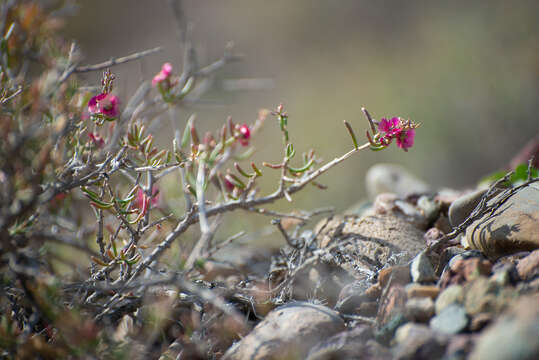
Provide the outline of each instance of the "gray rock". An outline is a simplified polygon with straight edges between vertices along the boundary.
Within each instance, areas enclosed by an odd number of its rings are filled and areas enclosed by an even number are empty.
[[[417,322],[428,322],[434,314],[435,308],[433,300],[429,297],[423,297],[419,298],[411,298],[407,300],[405,307],[405,312],[407,319]]]
[[[432,265],[426,253],[426,251],[422,251],[414,258],[410,266],[410,273],[413,281],[420,283],[431,282],[436,281],[436,276]]]
[[[393,349],[394,358],[403,360],[408,359],[440,359],[444,353],[447,341],[446,337],[435,333],[425,325],[413,323],[406,323],[398,328],[395,335],[395,341],[397,342],[397,346]]]
[[[438,315],[432,318],[430,322],[430,327],[434,330],[446,334],[456,334],[462,331],[468,326],[469,320],[465,308],[459,305],[453,304],[443,309]]]
[[[417,201],[417,206],[428,221],[431,222],[437,219],[440,212],[440,204],[436,202],[428,196],[422,195]]]
[[[426,193],[432,190],[430,188],[425,182],[413,175],[400,165],[390,164],[378,164],[373,166],[367,171],[366,178],[366,186],[368,195],[371,200],[375,198],[379,194],[389,192],[395,193],[398,197],[403,198],[412,193]]]
[[[305,302],[293,302],[278,308],[269,313],[264,320],[257,325],[248,335],[229,349],[222,359],[231,360],[250,359],[248,360],[267,359],[305,358],[310,348],[319,342],[332,336],[345,328],[343,321],[336,312],[324,306]]]
[[[456,304],[462,304],[464,301],[464,291],[462,285],[452,285],[447,287],[444,291],[440,293],[436,300],[435,307],[436,314],[440,314],[444,309],[451,305]]]
[[[521,298],[508,312],[497,320],[494,324],[484,331],[470,357],[471,360],[480,360],[484,359],[495,360],[531,360],[536,359],[539,352],[539,293],[534,295]]]
[[[467,243],[471,248],[479,250],[489,257],[496,258],[505,255],[522,251],[532,251],[539,248],[539,185],[533,184],[521,189],[505,201],[493,214],[489,213],[484,217],[471,224],[466,230],[466,237]],[[501,193],[489,201],[489,204],[499,200],[505,193]]]
[[[408,261],[411,257],[424,248],[423,232],[401,218],[390,215],[371,215],[362,217],[354,216],[334,216],[323,220],[317,224],[315,231],[320,248],[324,248],[346,240],[351,241],[351,244],[344,246],[339,251],[344,255],[340,267],[347,269],[352,276],[361,278],[367,273],[373,274],[387,264],[396,264]]]
[[[462,223],[470,214],[474,209],[481,199],[482,196],[486,193],[487,189],[481,189],[466,194],[460,197],[454,201],[449,208],[448,216],[449,215],[450,224],[454,227]]]
[[[391,352],[373,340],[373,334],[370,326],[364,325],[360,325],[349,331],[343,331],[318,344],[311,349],[306,359],[311,360],[353,359],[357,357],[357,354],[361,354],[363,358],[369,358],[381,360],[388,360],[392,359]]]

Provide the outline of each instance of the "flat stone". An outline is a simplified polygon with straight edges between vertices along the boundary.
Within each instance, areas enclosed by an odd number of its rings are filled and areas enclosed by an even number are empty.
[[[405,312],[406,316],[410,321],[419,322],[428,322],[434,314],[434,304],[433,300],[429,297],[422,297],[420,298],[411,298],[407,300],[405,307]]]
[[[485,359],[494,360],[536,360],[539,353],[539,293],[534,295],[523,297],[482,334],[470,356],[470,360],[481,360]]]
[[[422,251],[413,259],[410,268],[410,273],[413,281],[419,283],[433,282],[437,280],[433,267],[426,253],[426,251]]]
[[[442,291],[439,295],[436,300],[435,307],[436,314],[439,314],[447,307],[454,304],[462,304],[464,301],[464,291],[462,285],[451,285]]]
[[[391,215],[371,215],[362,217],[354,216],[336,216],[322,220],[316,227],[314,232],[318,234],[317,239],[319,247],[323,248],[344,242],[351,242],[342,246],[339,251],[343,256],[339,266],[349,272],[351,276],[358,278],[363,276],[367,273],[375,273],[389,264],[397,265],[408,261],[411,257],[424,248],[423,232],[401,218]]]
[[[453,227],[457,226],[463,222],[470,214],[481,200],[482,196],[486,193],[487,189],[481,189],[466,194],[456,199],[451,205],[448,212],[450,223]]]
[[[250,333],[228,350],[222,359],[233,360],[245,360],[297,358],[305,358],[311,347],[341,331],[345,328],[343,321],[336,312],[324,306],[305,302],[293,302],[278,308],[269,313],[264,320],[257,325]]]
[[[493,214],[489,214],[471,224],[466,230],[466,239],[467,243],[471,248],[480,250],[490,258],[497,258],[501,256],[522,251],[532,251],[539,248],[539,185],[533,184],[521,189],[505,201]],[[501,193],[489,201],[489,205],[498,200],[505,193]]]
[[[436,299],[440,292],[440,288],[434,285],[423,285],[415,283],[411,283],[406,286],[406,290],[407,296],[411,298],[414,297],[428,297],[432,299]]]
[[[452,304],[443,309],[437,316],[433,317],[430,321],[430,326],[433,330],[438,331],[445,334],[456,334],[462,331],[467,327],[469,320],[467,316],[466,311],[461,305]]]
[[[412,174],[400,165],[392,164],[376,164],[367,171],[366,178],[366,185],[368,196],[373,200],[378,194],[390,192],[395,194],[400,198],[404,198],[410,194],[419,194],[431,192],[431,189],[427,183]]]

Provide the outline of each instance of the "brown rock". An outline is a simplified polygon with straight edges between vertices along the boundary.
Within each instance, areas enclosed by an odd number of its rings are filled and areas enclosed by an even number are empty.
[[[493,213],[489,213],[469,226],[466,231],[466,239],[468,244],[471,248],[480,250],[489,257],[494,258],[521,251],[532,251],[539,248],[539,185],[533,184],[521,189],[509,198]],[[489,205],[500,199],[507,192],[503,192],[489,201]]]
[[[434,285],[422,285],[415,283],[411,283],[406,286],[406,293],[409,298],[415,298],[428,297],[434,300],[440,292],[440,288]]]
[[[441,287],[444,288],[453,284],[461,284],[472,280],[481,276],[487,276],[491,275],[492,263],[485,259],[474,257],[476,258],[463,259],[459,259],[450,263],[449,271],[444,272],[440,281]]]
[[[377,319],[378,324],[385,325],[389,321],[396,315],[403,314],[407,298],[406,292],[403,286],[400,285],[396,285],[391,287],[383,297],[380,302],[378,310]]]
[[[246,336],[227,351],[223,358],[229,360],[242,360],[246,359],[253,360],[266,359],[305,358],[310,348],[319,342],[332,336],[345,328],[343,321],[336,312],[324,306],[303,302],[293,302],[278,308],[273,311]]]
[[[518,274],[521,279],[527,281],[531,280],[539,275],[539,250],[535,250],[528,255],[524,258],[518,261],[517,267]]]
[[[408,299],[406,303],[405,310],[406,318],[412,321],[417,322],[421,322],[425,323],[429,321],[432,316],[434,315],[435,309],[433,300],[429,297],[422,297],[418,298],[412,298]]]
[[[485,330],[479,339],[475,348],[470,356],[470,360],[480,360],[484,359],[495,360],[536,360],[539,353],[539,294],[533,294],[535,295],[523,297],[510,308],[508,312],[498,319],[495,323]]]
[[[391,284],[405,285],[411,282],[410,270],[408,266],[394,266],[382,269],[379,273],[378,277],[378,281],[381,287],[381,288],[385,288],[391,279]]]

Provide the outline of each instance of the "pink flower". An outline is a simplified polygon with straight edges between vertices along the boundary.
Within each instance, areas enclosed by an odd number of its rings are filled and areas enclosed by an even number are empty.
[[[93,115],[98,114],[104,115],[109,118],[114,118],[118,116],[119,112],[119,101],[118,97],[110,94],[102,93],[93,97],[92,97],[88,103],[88,109],[89,113]]]
[[[249,143],[250,134],[250,130],[248,126],[245,124],[244,124],[239,127],[240,137],[239,135],[239,140],[242,146],[247,146]]]
[[[397,146],[405,151],[414,145],[415,129],[420,125],[414,123],[410,120],[407,121],[398,117],[394,117],[389,120],[383,117],[378,124],[378,129],[381,135],[380,141],[380,145],[388,146],[395,137]]]
[[[396,137],[396,142],[398,147],[403,149],[403,150],[407,151],[407,149],[412,147],[414,143],[415,131],[414,129],[410,129],[408,130],[404,130],[399,133]]]
[[[90,132],[88,135],[92,142],[99,148],[101,148],[104,144],[104,140],[99,134]]]
[[[383,132],[387,134],[391,134],[398,130],[399,121],[399,117],[394,117],[390,120],[385,119],[387,118],[382,118],[378,126],[379,131]]]
[[[152,86],[154,87],[158,84],[168,79],[170,76],[172,72],[172,65],[168,62],[163,64],[160,72],[153,77],[152,82]]]

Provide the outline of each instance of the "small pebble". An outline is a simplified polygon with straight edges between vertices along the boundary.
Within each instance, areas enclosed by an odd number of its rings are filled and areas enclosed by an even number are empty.
[[[422,297],[420,298],[410,298],[406,303],[405,309],[406,317],[410,320],[416,322],[428,322],[430,318],[434,315],[434,304],[433,300],[429,297]]]
[[[413,281],[419,283],[432,282],[436,281],[436,276],[434,270],[430,261],[425,251],[422,251],[413,259],[410,268],[410,273]]]
[[[439,314],[447,307],[454,304],[462,304],[464,300],[464,293],[462,285],[451,285],[444,290],[440,293],[436,300],[435,307],[436,314]]]
[[[440,288],[434,285],[422,285],[415,283],[410,283],[405,287],[407,296],[410,298],[415,297],[428,297],[432,299],[436,299],[436,298],[440,292]]]
[[[441,313],[431,319],[430,326],[433,330],[438,331],[442,333],[449,334],[456,334],[462,331],[467,327],[469,320],[465,310],[461,305],[452,304],[442,310]]]

